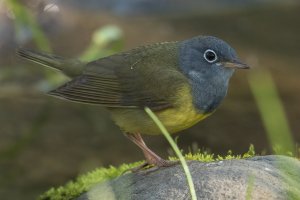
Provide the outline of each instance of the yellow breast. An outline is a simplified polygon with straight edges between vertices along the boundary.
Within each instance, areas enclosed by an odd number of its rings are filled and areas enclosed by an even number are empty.
[[[194,125],[205,118],[211,114],[207,114],[199,113],[195,107],[192,102],[192,97],[190,93],[190,89],[187,87],[183,87],[178,94],[176,102],[177,102],[175,107],[159,112],[156,113],[158,117],[162,122],[170,133],[172,133],[180,131],[188,128]]]
[[[188,128],[210,115],[201,113],[195,108],[192,101],[192,97],[190,92],[190,88],[188,86],[178,90],[178,95],[174,99],[174,107],[161,111],[155,112],[158,117],[170,133],[174,133]],[[118,126],[125,132],[134,133],[138,133],[152,135],[157,135],[161,133],[157,126],[145,112],[144,110],[140,109],[124,109],[116,108],[111,110],[112,117]]]

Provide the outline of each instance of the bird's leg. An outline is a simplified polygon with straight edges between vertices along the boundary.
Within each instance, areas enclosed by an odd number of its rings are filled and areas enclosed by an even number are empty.
[[[173,165],[174,163],[163,159],[157,155],[151,150],[149,149],[143,140],[140,134],[138,132],[137,134],[125,133],[125,136],[128,138],[138,146],[143,152],[146,159],[146,162],[134,170],[132,171],[137,171],[149,165],[153,165],[159,167],[165,167]]]

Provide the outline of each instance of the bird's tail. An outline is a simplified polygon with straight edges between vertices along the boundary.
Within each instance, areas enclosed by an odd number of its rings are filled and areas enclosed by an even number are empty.
[[[42,65],[62,71],[62,72],[71,77],[79,75],[82,71],[84,67],[84,63],[83,63],[78,60],[71,59],[67,59],[62,57],[47,53],[38,52],[21,48],[16,51],[19,56],[36,63]]]

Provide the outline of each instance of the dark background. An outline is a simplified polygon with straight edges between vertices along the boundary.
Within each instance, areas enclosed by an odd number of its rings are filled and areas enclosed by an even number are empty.
[[[251,70],[268,69],[274,78],[295,143],[300,142],[300,110],[299,106],[300,98],[300,55],[300,5],[295,1],[246,1],[226,0],[202,1],[190,0],[186,1],[156,0],[126,1],[115,0],[98,1],[94,0],[84,1],[27,1],[18,2],[37,23],[39,29],[44,33],[49,45],[43,43],[44,50],[51,49],[56,54],[68,57],[97,58],[117,51],[130,49],[140,45],[163,41],[182,40],[198,35],[212,35],[222,38],[235,48],[242,59],[252,66]],[[78,104],[55,99],[43,93],[67,80],[56,72],[22,60],[15,55],[15,51],[19,46],[35,49],[41,48],[36,43],[37,36],[32,25],[25,20],[18,18],[14,11],[17,1],[3,0],[0,4],[0,199],[33,199],[52,186],[57,186],[65,183],[79,174],[98,167],[127,163],[144,159],[138,148],[126,139],[110,119],[107,111],[101,107]],[[247,80],[248,71],[238,71],[232,78],[228,95],[217,112],[197,125],[178,134],[178,146],[186,151],[200,149],[224,156],[230,149],[236,154],[247,152],[250,144],[254,144],[257,153],[270,154],[271,150],[267,135]],[[145,137],[149,146],[162,156],[167,157],[171,152],[167,141],[162,137]],[[88,49],[93,49],[93,35],[100,27],[101,31],[101,38],[108,38],[106,44],[103,40],[98,52],[83,54]]]

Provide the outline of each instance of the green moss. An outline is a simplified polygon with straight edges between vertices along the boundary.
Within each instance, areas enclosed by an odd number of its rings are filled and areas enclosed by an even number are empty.
[[[61,186],[56,188],[52,188],[38,198],[41,200],[69,200],[77,197],[84,192],[88,191],[91,187],[98,183],[113,179],[121,175],[128,170],[135,167],[139,166],[143,162],[142,161],[129,164],[123,164],[119,167],[99,168],[86,174],[80,176],[73,181],[68,182],[65,186]],[[255,155],[254,147],[251,145],[246,153],[242,155],[233,155],[230,150],[227,155],[223,156],[211,154],[204,152],[199,151],[196,153],[188,153],[184,156],[186,160],[195,160],[203,162],[209,162],[221,160],[234,159],[238,159],[251,157]],[[178,160],[174,157],[170,157],[169,160]]]
[[[123,164],[117,168],[112,166],[108,168],[99,168],[86,174],[78,176],[75,181],[71,181],[66,184],[65,186],[61,186],[56,188],[52,188],[42,195],[41,195],[39,199],[42,200],[67,200],[72,199],[79,196],[82,193],[88,190],[94,185],[97,183],[103,182],[117,177],[121,175],[127,170],[137,166],[141,164],[143,162],[134,162],[136,163],[127,164]]]

